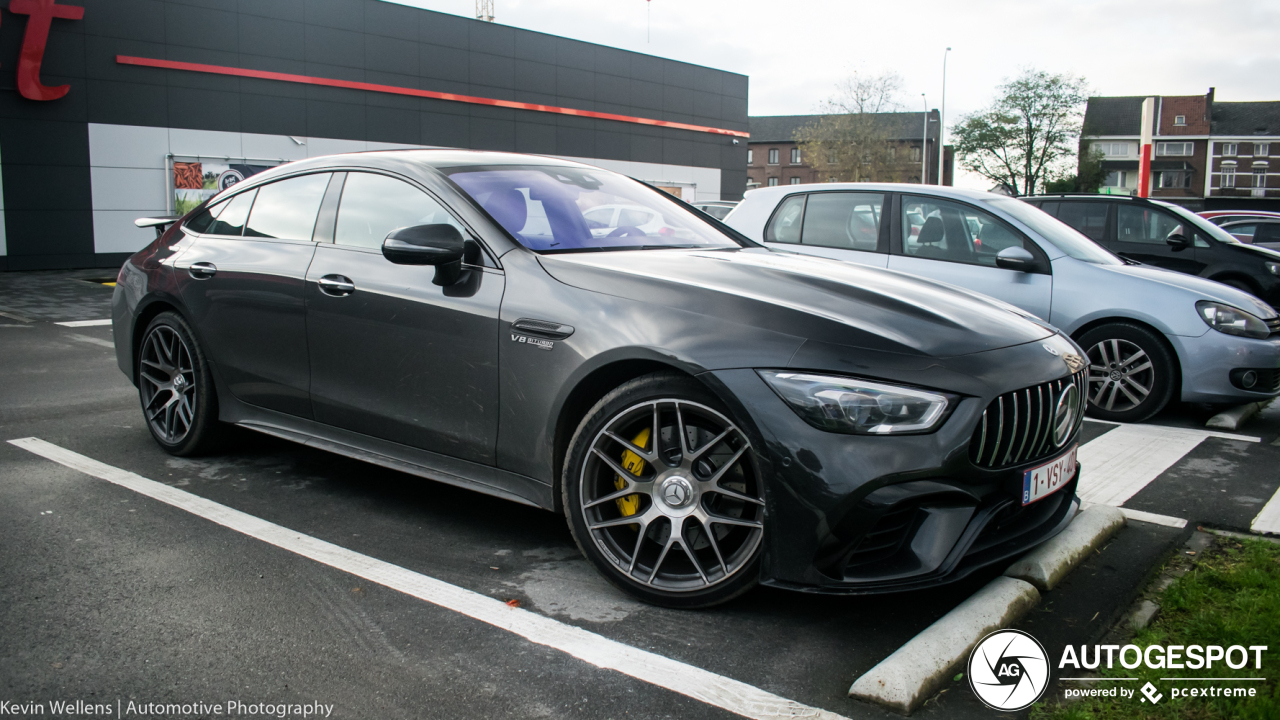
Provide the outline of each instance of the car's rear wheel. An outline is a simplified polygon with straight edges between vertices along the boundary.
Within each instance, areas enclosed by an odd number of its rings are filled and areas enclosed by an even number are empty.
[[[204,355],[185,321],[175,312],[163,312],[156,316],[148,326],[137,354],[137,371],[139,395],[147,426],[156,442],[170,454],[181,456],[195,455],[213,448],[220,437],[222,428],[218,422],[213,382]]]
[[[1088,414],[1099,419],[1120,422],[1137,422],[1148,419],[1166,406],[1173,395],[1175,363],[1171,353],[1154,332],[1143,327],[1126,323],[1113,323],[1092,329],[1079,337],[1079,344],[1086,349],[1089,364],[1088,387]]]
[[[570,444],[562,485],[563,498],[571,532],[586,557],[618,588],[649,603],[680,608],[705,607],[730,600],[756,584],[765,520],[764,496],[750,441],[711,393],[693,378],[665,373],[645,376],[622,385],[601,399],[585,416]]]

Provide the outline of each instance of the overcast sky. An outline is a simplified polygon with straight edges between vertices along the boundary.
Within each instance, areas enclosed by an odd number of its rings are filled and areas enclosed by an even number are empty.
[[[991,101],[995,86],[1025,67],[1084,76],[1095,95],[1202,94],[1214,85],[1217,99],[1227,101],[1280,100],[1280,0],[916,0],[912,2],[871,0],[495,0],[496,22],[741,73],[750,77],[749,111],[753,116],[812,113],[840,79],[853,73],[897,72],[904,78],[906,110],[923,109],[921,93],[926,93],[929,108],[940,107],[943,52],[948,45],[946,113],[948,127],[962,113],[978,110]],[[476,0],[396,0],[402,3],[474,18]],[[646,41],[647,22],[651,18],[651,37]]]

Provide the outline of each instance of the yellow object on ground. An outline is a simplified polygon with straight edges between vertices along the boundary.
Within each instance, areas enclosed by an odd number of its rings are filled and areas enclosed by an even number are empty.
[[[644,471],[645,463],[642,458],[630,450],[625,450],[622,456],[622,466],[629,472],[638,476]],[[633,494],[615,500],[621,514],[625,517],[635,515],[640,509],[640,496]],[[650,428],[645,428],[633,438],[632,443],[645,450],[650,438]],[[615,480],[615,488],[622,491],[626,486],[626,480],[619,475]]]

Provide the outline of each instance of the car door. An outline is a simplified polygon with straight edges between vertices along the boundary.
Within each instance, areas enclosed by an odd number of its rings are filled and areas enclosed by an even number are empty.
[[[771,247],[879,267],[886,267],[888,262],[888,225],[884,222],[886,195],[882,193],[834,191],[792,195],[784,199],[765,228],[764,236],[765,244]]]
[[[1042,209],[1055,216],[1062,222],[1072,227],[1101,246],[1111,249],[1115,233],[1107,231],[1112,218],[1112,211],[1116,204],[1111,202],[1095,202],[1075,200],[1065,200],[1060,203],[1047,203]]]
[[[1205,238],[1196,236],[1196,229],[1179,217],[1159,207],[1142,203],[1121,203],[1116,206],[1115,237],[1111,249],[1118,254],[1136,261],[1180,272],[1197,275],[1209,264],[1212,251]],[[1166,239],[1173,233],[1182,233],[1194,245],[1178,249],[1169,245]]]
[[[313,240],[314,225],[331,173],[314,173],[284,179],[243,192],[224,202],[192,246],[174,262],[181,281],[180,294],[208,355],[227,389],[241,402],[309,419],[312,414],[308,393],[309,375],[304,299],[304,279],[316,246]]]
[[[887,268],[955,285],[1005,301],[1046,320],[1050,315],[1052,295],[1052,277],[1047,256],[1035,243],[1007,223],[988,212],[960,202],[924,196],[903,195],[900,199],[900,221]],[[1037,273],[996,267],[996,256],[1002,250],[1014,246],[1024,248],[1040,261]]]
[[[465,264],[461,281],[445,288],[433,284],[434,267],[392,264],[381,253],[382,242],[393,229],[417,225],[443,223],[455,225],[469,238],[470,234],[438,199],[400,178],[368,172],[350,172],[344,175],[330,242],[321,242],[306,277],[307,325],[311,365],[311,395],[316,421],[385,440],[472,461],[492,464],[498,424],[498,313],[504,287],[503,273],[479,264]]]

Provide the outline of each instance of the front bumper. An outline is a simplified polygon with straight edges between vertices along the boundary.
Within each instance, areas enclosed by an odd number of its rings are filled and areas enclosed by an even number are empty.
[[[754,424],[769,517],[761,574],[763,584],[810,592],[837,594],[862,594],[918,589],[960,580],[979,568],[1018,556],[1065,529],[1079,509],[1076,488],[1081,473],[1055,493],[1024,508],[1021,504],[1023,471],[1042,465],[1078,443],[1078,434],[1063,444],[1061,452],[993,471],[977,466],[971,459],[970,443],[984,410],[996,396],[1060,375],[1067,370],[1035,344],[1033,349],[1003,350],[993,374],[959,391],[966,393],[938,431],[920,435],[886,436],[845,435],[820,431],[806,424],[753,370],[729,370],[710,373]],[[924,386],[953,389],[939,383],[920,382]]]
[[[1280,396],[1280,390],[1270,381],[1258,384],[1254,389],[1246,390],[1232,382],[1231,373],[1238,369],[1254,369],[1280,375],[1280,337],[1273,336],[1264,340],[1232,336],[1207,328],[1204,334],[1197,337],[1167,336],[1177,352],[1182,371],[1182,383],[1181,400],[1185,402],[1218,403],[1243,403]]]

